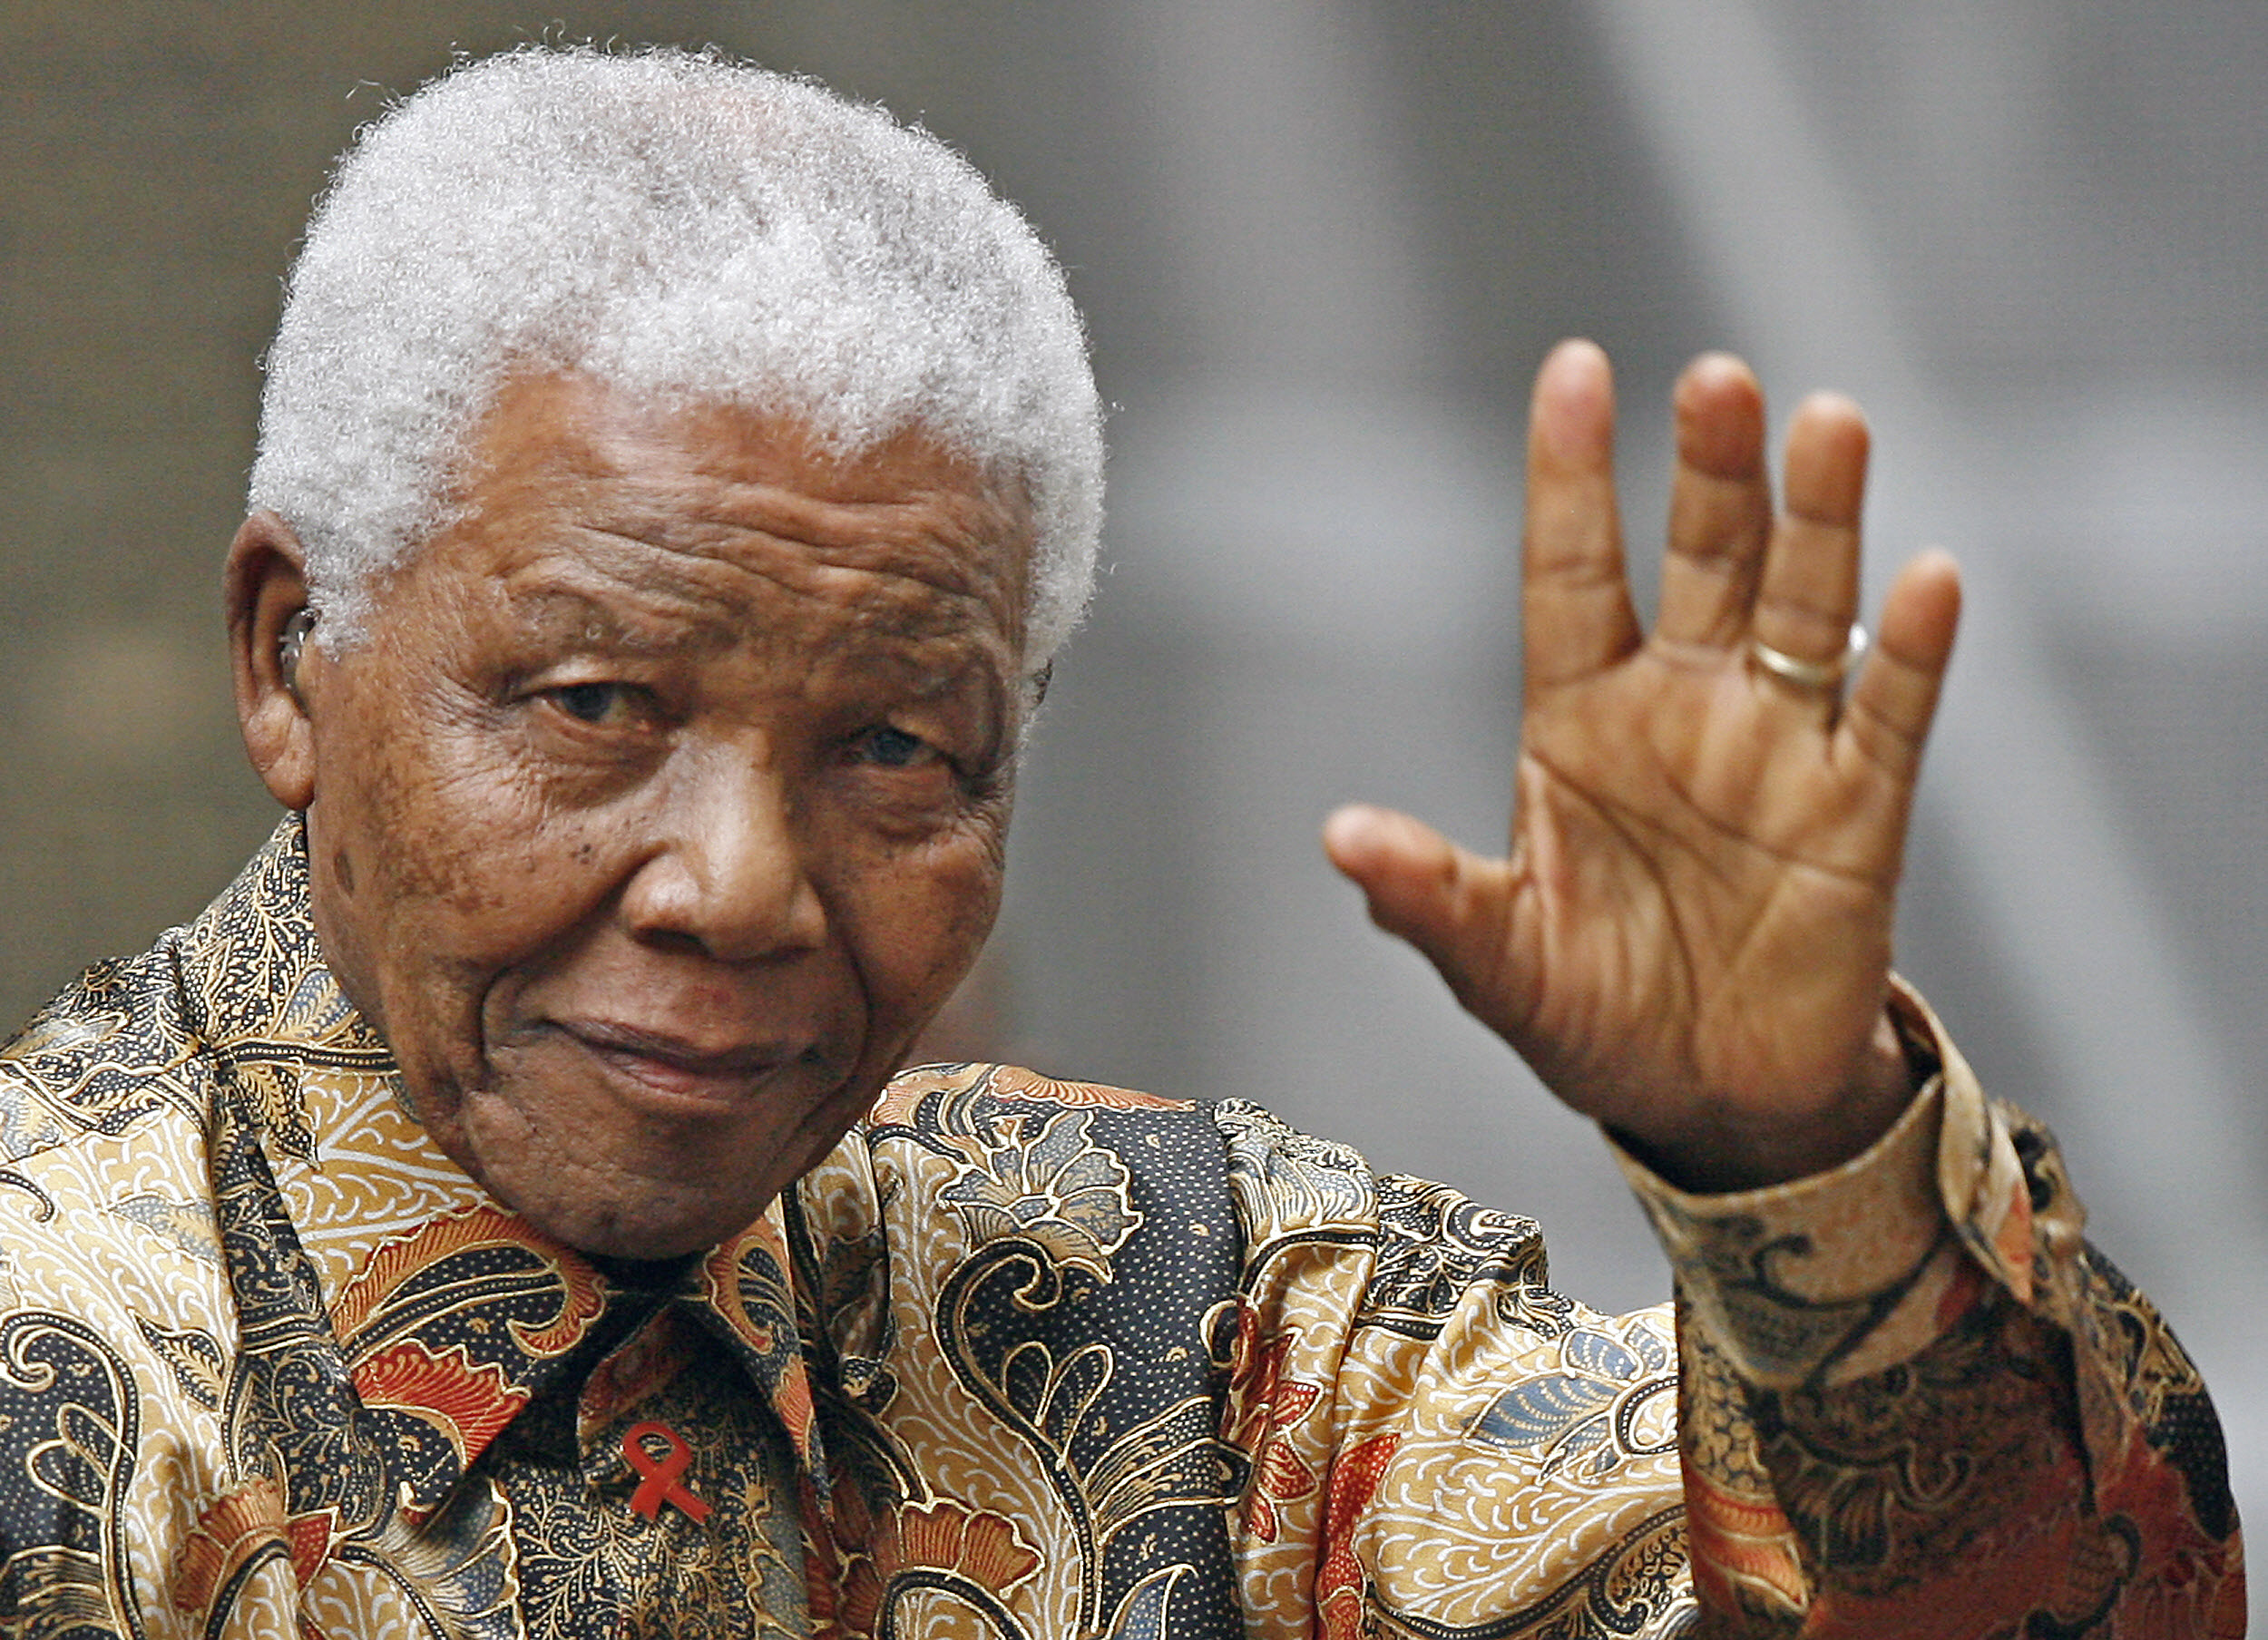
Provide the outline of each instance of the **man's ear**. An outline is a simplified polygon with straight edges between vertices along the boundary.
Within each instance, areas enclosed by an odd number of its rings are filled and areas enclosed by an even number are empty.
[[[314,797],[316,766],[313,732],[305,701],[307,675],[321,665],[318,646],[305,641],[312,618],[303,549],[289,525],[277,513],[263,510],[247,518],[230,544],[223,574],[236,703],[249,758],[272,795],[288,808],[303,811]]]

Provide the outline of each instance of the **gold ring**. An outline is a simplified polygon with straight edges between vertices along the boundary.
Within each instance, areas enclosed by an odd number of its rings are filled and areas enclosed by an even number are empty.
[[[1816,662],[1802,659],[1773,647],[1753,634],[1748,639],[1748,652],[1753,660],[1772,675],[1799,688],[1822,692],[1839,691],[1852,668],[1868,649],[1869,636],[1862,624],[1853,623],[1845,649],[1830,662]]]

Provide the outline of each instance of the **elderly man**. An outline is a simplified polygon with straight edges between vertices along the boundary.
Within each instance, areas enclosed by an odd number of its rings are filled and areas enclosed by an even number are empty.
[[[1524,739],[1511,858],[1470,857],[1408,818],[1354,809],[1330,822],[1330,855],[1567,1101],[1607,1125],[1681,1275],[1680,1310],[1607,1318],[1549,1290],[1537,1228],[1289,1132],[1247,1104],[1197,1104],[978,1065],[899,1067],[982,943],[996,906],[1016,758],[1053,655],[1084,605],[1099,521],[1099,421],[1077,317],[1030,230],[940,146],[814,88],[704,57],[527,52],[461,69],[367,131],[317,215],[270,360],[260,451],[226,578],[246,746],[288,816],[234,887],[145,956],[91,971],[0,1057],[0,1610],[33,1635],[947,1635],[2235,1634],[2244,1621],[2235,1527],[2204,1390],[2157,1316],[2092,1251],[2045,1137],[1985,1099],[1888,964],[1892,893],[1919,754],[1950,647],[1958,589],[1941,558],[1907,570],[1844,698],[1866,436],[1851,405],[1814,399],[1796,417],[1775,519],[1753,379],[1722,357],[1687,372],[1660,620],[1638,630],[1615,536],[1605,361],[1571,344],[1540,376],[1531,444]]]

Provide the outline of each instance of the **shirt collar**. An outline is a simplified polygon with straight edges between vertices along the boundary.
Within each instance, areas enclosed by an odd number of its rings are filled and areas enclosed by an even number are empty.
[[[404,1480],[412,1509],[431,1509],[493,1439],[551,1381],[624,1291],[585,1256],[543,1235],[485,1191],[437,1148],[412,1112],[386,1044],[347,1000],[322,958],[310,908],[303,818],[294,814],[176,945],[190,1022],[219,1065],[230,1117],[256,1130],[290,1232],[315,1274],[323,1308],[366,1409],[437,1429],[445,1440],[406,1443],[425,1455]],[[826,1488],[797,1323],[799,1309],[781,1205],[776,1200],[754,1225],[688,1267],[678,1301],[725,1343],[779,1418],[818,1489]]]

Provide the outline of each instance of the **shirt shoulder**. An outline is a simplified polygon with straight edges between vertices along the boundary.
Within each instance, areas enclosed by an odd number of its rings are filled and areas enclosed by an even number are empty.
[[[172,1550],[193,1527],[197,1502],[220,1486],[220,1413],[238,1332],[216,1215],[206,1136],[217,1083],[217,1069],[186,1019],[170,934],[142,956],[99,964],[76,980],[0,1051],[0,1557],[7,1567],[0,1609],[61,1601],[125,1633],[169,1574]]]
[[[0,1313],[34,1310],[132,1341],[142,1336],[132,1317],[161,1329],[207,1310],[225,1284],[205,1143],[216,1071],[185,1018],[169,936],[138,957],[97,964],[64,991],[0,1051]]]
[[[1124,1179],[1127,1213],[1143,1201],[1200,1198],[1232,1208],[1235,1237],[1251,1258],[1284,1243],[1352,1238],[1373,1247],[1423,1249],[1433,1263],[1446,1256],[1464,1279],[1481,1275],[1542,1287],[1547,1280],[1542,1231],[1530,1217],[1482,1206],[1446,1186],[1373,1169],[1357,1149],[1301,1132],[1249,1101],[1181,1099],[1100,1084],[1054,1078],[1009,1065],[943,1064],[914,1068],[895,1078],[846,1145],[858,1153],[857,1171],[870,1169],[875,1156],[907,1147],[949,1163],[953,1182],[921,1198],[969,1218],[997,1195],[996,1209],[1030,1212],[1041,1196],[1008,1189],[1046,1186],[1060,1196],[1086,1194],[1091,1207]],[[1202,1236],[1211,1228],[1193,1222],[1182,1230]],[[1009,1174],[1002,1169],[1010,1155],[1024,1158]],[[979,1175],[1001,1181],[990,1190],[974,1182]]]
[[[200,1125],[210,1105],[211,1067],[188,1019],[174,960],[174,934],[169,933],[142,955],[96,963],[64,990],[10,1040],[0,1044],[0,1167],[18,1167],[43,1154],[83,1141],[117,1138],[141,1124],[174,1118]]]

